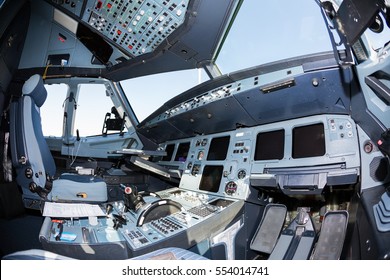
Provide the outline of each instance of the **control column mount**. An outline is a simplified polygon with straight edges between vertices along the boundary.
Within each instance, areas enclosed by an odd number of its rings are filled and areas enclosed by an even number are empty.
[[[123,194],[124,203],[127,209],[136,212],[145,204],[145,202],[141,195],[139,194],[136,186],[126,185],[121,184],[121,186],[124,190],[124,196]]]

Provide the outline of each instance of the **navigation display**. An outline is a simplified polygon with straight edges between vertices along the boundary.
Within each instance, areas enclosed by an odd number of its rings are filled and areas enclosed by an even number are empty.
[[[213,166],[209,165],[204,167],[200,184],[199,189],[200,190],[212,192],[218,192],[223,172],[223,166]]]
[[[307,126],[295,127],[293,130],[293,137],[292,158],[302,158],[319,156],[323,156],[325,153],[325,145],[324,126],[322,122],[318,124],[308,125]]]
[[[173,151],[174,153],[175,144],[169,144],[167,145],[165,150],[167,154],[162,159],[162,161],[170,161],[172,159]]]
[[[175,161],[185,162],[187,158],[189,149],[190,147],[190,142],[186,142],[184,143],[180,143],[175,157]]]
[[[257,135],[256,144],[255,154],[254,159],[257,160],[275,160],[275,159],[279,160],[283,159],[284,155],[285,133],[284,129],[274,131],[266,132],[262,132]]]
[[[213,138],[210,145],[209,152],[207,158],[207,160],[211,161],[214,160],[225,160],[226,158],[230,140],[230,136],[225,136],[223,137]]]

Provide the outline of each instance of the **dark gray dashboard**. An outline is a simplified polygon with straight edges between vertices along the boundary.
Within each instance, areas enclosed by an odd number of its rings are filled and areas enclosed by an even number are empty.
[[[353,83],[351,68],[342,68],[338,66],[332,53],[322,53],[268,64],[223,76],[199,85],[183,93],[167,102],[152,114],[138,126],[138,132],[156,143],[177,139],[209,134],[266,124],[318,114],[350,114],[351,87]]]

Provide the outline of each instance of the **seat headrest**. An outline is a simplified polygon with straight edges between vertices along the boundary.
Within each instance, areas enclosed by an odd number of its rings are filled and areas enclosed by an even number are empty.
[[[44,86],[43,80],[41,76],[37,74],[36,74],[32,76],[24,83],[22,90],[22,94],[25,95],[31,96],[37,106],[40,107],[43,105],[47,97],[47,92]]]

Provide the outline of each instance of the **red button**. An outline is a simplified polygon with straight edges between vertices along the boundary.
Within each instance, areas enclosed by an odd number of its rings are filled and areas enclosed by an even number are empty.
[[[132,193],[132,189],[130,187],[126,187],[125,190],[126,195],[127,194],[131,194]]]

